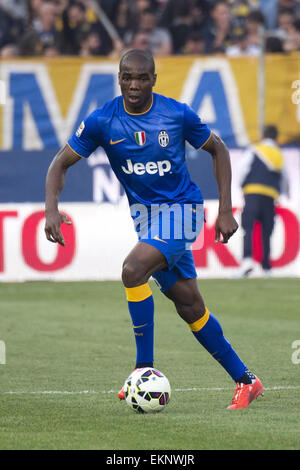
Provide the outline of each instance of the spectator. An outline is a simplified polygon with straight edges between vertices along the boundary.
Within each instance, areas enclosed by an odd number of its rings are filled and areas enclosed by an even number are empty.
[[[289,40],[293,31],[294,19],[294,14],[292,10],[288,9],[282,9],[278,14],[278,28],[274,31],[274,35],[275,35],[285,41]]]
[[[56,51],[57,56],[59,53],[59,48],[60,34],[56,27],[56,8],[53,2],[43,2],[37,11],[38,16],[35,19],[23,37],[19,44],[20,50],[22,55],[43,55],[47,48],[51,48]]]
[[[259,9],[259,0],[227,0],[228,5],[229,3],[232,19],[234,29],[241,29],[245,28],[245,24],[247,16],[251,13],[251,11]]]
[[[222,0],[218,0],[212,7],[210,15],[210,25],[206,33],[206,53],[224,53],[231,40],[231,31],[232,23],[231,18],[230,9],[226,1]]]
[[[158,10],[157,9],[157,3],[151,0],[134,0],[134,9],[135,15],[139,18],[146,9],[151,9],[154,11]]]
[[[254,46],[259,47],[261,43],[260,33],[260,29],[261,27],[265,28],[265,20],[263,15],[261,11],[259,10],[255,10],[250,13],[246,19],[246,25],[248,33],[248,44]]]
[[[195,31],[192,31],[188,36],[185,43],[183,50],[184,54],[189,55],[201,55],[205,54],[205,41],[203,36],[199,33]]]
[[[61,48],[63,54],[78,55],[81,49],[83,43],[88,34],[92,32],[92,26],[86,19],[86,10],[83,4],[79,3],[75,3],[70,5],[63,13],[63,30],[62,34],[63,38]]]
[[[0,5],[0,49],[8,45],[12,46],[16,44],[24,29],[23,22],[18,19],[13,18],[12,14],[7,11]]]
[[[153,9],[147,9],[142,12],[140,19],[140,30],[147,34],[149,39],[150,49],[153,55],[159,56],[168,55],[172,53],[172,40],[171,35],[167,29],[163,28],[157,26],[157,20],[155,12]],[[125,42],[127,45],[131,43],[134,33],[131,33],[125,36]]]
[[[60,51],[58,47],[52,46],[51,45],[49,46],[44,47],[43,52],[43,56],[49,58],[51,58],[56,57],[60,55]]]
[[[276,24],[273,30],[277,27],[278,29],[279,25],[279,17],[282,11],[283,12],[289,11],[292,13],[293,17],[293,21],[294,21],[299,18],[297,15],[297,11],[299,15],[300,13],[300,4],[299,0],[277,0],[276,11]]]
[[[19,50],[17,46],[13,44],[8,44],[5,46],[1,48],[3,49],[0,49],[0,58],[2,59],[6,59],[18,56],[19,54]]]
[[[169,0],[166,5],[165,9],[163,11],[160,19],[159,24],[162,27],[168,28],[170,30],[172,26],[176,24],[178,17],[182,16],[181,10],[184,6],[188,9],[190,18],[191,18],[192,22],[198,23],[198,20],[201,16],[201,28],[207,18],[209,13],[209,0]]]
[[[150,47],[149,34],[143,31],[139,30],[133,35],[132,40],[130,44],[130,49],[137,49],[150,51]]]
[[[180,0],[180,4],[177,12],[177,16],[174,19],[173,23],[170,28],[170,30],[172,37],[173,51],[175,54],[181,52],[186,42],[188,36],[191,31],[191,25],[192,21],[189,7],[185,0]]]
[[[171,36],[168,30],[163,28],[157,27],[157,20],[154,9],[143,10],[140,21],[141,29],[149,35],[150,48],[153,55],[160,56],[164,55],[168,55],[172,53],[172,41]]]
[[[129,0],[130,8],[130,15],[131,29],[133,29],[135,25],[139,27],[140,27],[141,16],[145,10],[152,10],[155,14],[157,17],[157,2],[154,0]]]
[[[287,52],[300,51],[300,19],[298,19],[294,22],[292,31],[290,37],[287,41],[284,42],[283,47],[284,51]]]
[[[277,4],[278,12],[282,9],[289,9],[293,10],[295,5],[295,0],[277,0]]]
[[[245,55],[257,55],[260,43],[259,25],[267,26],[272,23],[270,9],[277,14],[276,25],[271,32],[267,32],[267,52],[274,52],[298,50],[297,41],[297,28],[294,23],[300,10],[300,0],[96,0],[112,22],[120,38],[116,41],[110,37],[93,7],[93,2],[87,0],[0,0],[0,56],[2,47],[11,46],[3,50],[2,57],[13,56],[17,54],[54,56],[60,54],[87,56],[104,55],[117,58],[122,51],[133,44],[139,44],[142,49],[149,49],[155,55],[162,56],[170,54],[194,53],[225,53],[230,56]],[[249,34],[243,34],[246,25]],[[262,12],[269,12],[267,19]]]
[[[203,7],[202,4],[196,4],[191,7],[190,11],[191,25],[191,30],[194,31],[200,32],[205,31],[205,29],[207,25],[207,16]]]
[[[79,55],[82,57],[86,57],[102,55],[104,54],[104,48],[100,37],[98,33],[92,31],[92,32],[88,33],[86,37],[82,40],[80,44],[81,48],[80,47]]]
[[[66,10],[69,4],[69,0],[56,0],[54,4],[55,4],[56,9],[57,21],[57,26],[58,24],[60,25],[60,29],[62,29],[62,19],[64,11]],[[41,1],[39,0],[34,0],[37,1]]]
[[[242,30],[240,34],[233,36],[233,44],[226,49],[226,55],[230,57],[251,56],[258,56],[261,51],[260,47],[249,42],[249,37],[246,30]]]
[[[63,54],[76,55],[80,54],[82,47],[85,48],[85,42],[89,34],[94,33],[99,36],[99,39],[101,43],[101,54],[106,55],[110,53],[112,48],[112,41],[97,18],[96,14],[89,6],[88,10],[83,2],[79,1],[70,5],[63,13],[63,31],[62,35],[63,39],[61,42],[61,49]]]
[[[36,23],[40,23],[38,17],[39,19],[39,13],[40,9],[44,2],[44,0],[28,0],[27,5],[27,20],[28,26],[37,26]]]
[[[130,19],[130,15],[129,0],[120,0],[117,5],[114,14],[112,21],[114,26],[116,29],[118,33],[121,38],[124,38],[125,34],[130,30],[131,26]]]
[[[283,41],[278,37],[274,36],[270,36],[266,38],[265,48],[265,52],[268,53],[280,53],[284,52],[283,45]]]

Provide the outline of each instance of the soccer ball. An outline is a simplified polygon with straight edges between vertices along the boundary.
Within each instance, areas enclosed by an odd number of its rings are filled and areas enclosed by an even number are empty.
[[[135,411],[141,413],[160,412],[166,407],[170,399],[171,391],[169,382],[166,376],[158,370],[154,368],[147,367],[134,370],[125,381],[124,388],[125,399],[128,405]]]

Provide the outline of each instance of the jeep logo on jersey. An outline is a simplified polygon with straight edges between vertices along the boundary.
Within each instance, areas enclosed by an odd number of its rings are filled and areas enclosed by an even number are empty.
[[[150,161],[145,164],[140,162],[133,163],[130,159],[126,159],[127,167],[123,166],[121,167],[125,174],[130,174],[134,173],[137,175],[142,175],[146,173],[150,174],[150,175],[158,173],[160,177],[161,176],[170,171],[171,167],[170,161],[166,160],[154,162]]]
[[[141,146],[145,144],[146,140],[146,136],[145,131],[137,131],[139,132],[134,132],[135,139],[137,144]]]
[[[159,143],[163,148],[168,146],[167,145],[169,144],[169,137],[166,131],[165,130],[161,130],[159,133],[158,138]]]

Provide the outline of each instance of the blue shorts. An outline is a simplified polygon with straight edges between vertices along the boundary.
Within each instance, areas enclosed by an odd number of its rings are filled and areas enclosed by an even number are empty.
[[[185,251],[175,264],[171,267],[166,268],[158,271],[151,275],[162,292],[166,292],[169,289],[181,278],[188,279],[197,277],[194,261],[191,249]],[[160,248],[156,246],[160,251],[164,254]],[[149,244],[149,240],[145,242]]]
[[[182,210],[168,211],[169,216],[165,219],[163,217],[164,212],[159,212],[151,216],[151,222],[148,216],[146,225],[146,218],[140,220],[138,229],[139,241],[147,243],[158,249],[165,256],[168,266],[164,269],[153,273],[152,276],[158,285],[162,292],[164,292],[171,288],[177,281],[180,278],[188,279],[197,277],[191,246],[199,235],[203,227],[204,217],[203,204],[186,204],[183,212],[183,205],[180,206]]]

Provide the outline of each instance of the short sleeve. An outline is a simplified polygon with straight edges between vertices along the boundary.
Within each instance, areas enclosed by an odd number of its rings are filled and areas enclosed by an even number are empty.
[[[208,126],[204,123],[202,123],[199,117],[190,107],[185,104],[184,107],[184,137],[194,148],[199,149],[204,146],[209,139],[211,135],[211,131]]]
[[[71,137],[68,141],[68,144],[75,153],[80,156],[86,158],[92,153],[96,150],[96,149],[101,143],[99,139],[99,131],[97,134],[97,115],[95,110],[82,122],[76,131]]]

